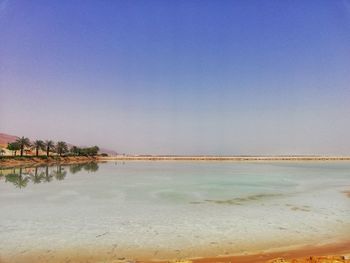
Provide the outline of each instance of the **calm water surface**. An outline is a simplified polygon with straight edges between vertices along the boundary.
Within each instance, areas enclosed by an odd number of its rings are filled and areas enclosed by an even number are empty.
[[[0,169],[0,256],[39,250],[53,251],[67,248],[92,247],[117,248],[127,254],[131,251],[147,249],[152,255],[162,257],[161,251],[170,251],[187,256],[194,256],[202,250],[212,254],[243,253],[258,249],[303,244],[325,243],[350,237],[350,199],[343,191],[350,191],[350,162],[179,162],[141,162],[116,162],[4,169]]]

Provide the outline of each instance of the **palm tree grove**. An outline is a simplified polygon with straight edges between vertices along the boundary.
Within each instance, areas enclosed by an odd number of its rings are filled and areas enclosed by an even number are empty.
[[[94,156],[98,155],[99,150],[100,150],[98,146],[86,147],[78,147],[73,145],[71,146],[63,141],[59,141],[56,143],[51,140],[36,140],[32,141],[28,138],[23,136],[14,141],[7,144],[7,149],[12,152],[12,156],[18,156],[18,152],[20,157],[27,156],[44,157],[48,157],[52,155],[63,157],[64,156]]]

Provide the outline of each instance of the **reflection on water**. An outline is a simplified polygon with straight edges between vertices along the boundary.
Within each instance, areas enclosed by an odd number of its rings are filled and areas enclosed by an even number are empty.
[[[71,174],[75,174],[81,171],[95,172],[100,168],[96,162],[90,162],[88,163],[70,164],[60,165],[62,164],[53,165],[49,165],[33,167],[5,168],[0,169],[0,180],[4,179],[6,183],[11,183],[17,188],[22,188],[26,187],[30,183],[37,184],[42,183],[46,183],[50,182],[54,180],[59,181],[64,180],[67,174],[67,168]]]

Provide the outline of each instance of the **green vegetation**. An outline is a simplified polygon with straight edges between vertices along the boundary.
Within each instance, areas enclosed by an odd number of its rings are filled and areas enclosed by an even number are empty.
[[[51,153],[54,153],[53,159],[56,156],[62,157],[63,156],[94,156],[98,155],[99,150],[99,146],[85,147],[81,147],[73,146],[69,148],[67,143],[63,141],[59,141],[55,144],[53,140],[46,140],[45,142],[41,140],[36,140],[32,142],[27,138],[23,136],[24,137],[19,138],[14,142],[8,143],[7,148],[9,150],[13,153],[13,156],[4,156],[5,151],[1,149],[0,154],[0,158],[12,158],[16,157],[16,159],[24,158],[33,157],[34,155],[32,151],[35,151],[35,156],[39,158],[49,158]],[[46,152],[46,156],[40,153],[39,151]],[[17,152],[20,151],[20,157],[17,157]],[[103,156],[107,156],[107,154],[103,154]]]
[[[14,156],[16,156],[18,150],[20,150],[20,145],[16,142],[11,142],[13,143],[8,143],[7,149],[13,152],[14,152]]]
[[[68,152],[68,147],[66,143],[62,141],[58,141],[60,142],[57,142],[56,146],[56,150],[60,157],[61,156],[63,155],[61,154],[64,154]]]
[[[74,146],[70,149],[71,154],[77,156],[96,156],[98,154],[99,148],[98,146],[97,146],[82,148]]]

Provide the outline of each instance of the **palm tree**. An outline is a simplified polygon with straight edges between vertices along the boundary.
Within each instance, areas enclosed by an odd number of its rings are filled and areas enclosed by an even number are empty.
[[[46,147],[46,153],[48,158],[49,156],[50,149],[52,149],[54,148],[54,142],[50,140],[46,140],[44,144],[45,149]]]
[[[35,140],[32,145],[36,152],[36,156],[38,156],[39,152],[39,149],[42,150],[44,149],[45,145],[43,141],[41,140]]]
[[[16,141],[16,143],[18,143],[20,147],[20,156],[23,156],[23,152],[25,147],[29,147],[31,146],[30,141],[27,137],[26,139],[24,136],[22,138],[18,138]]]
[[[57,142],[56,147],[57,152],[61,157],[62,155],[62,154],[67,152],[68,151],[68,147],[66,143],[62,141],[58,141],[60,142]]]

